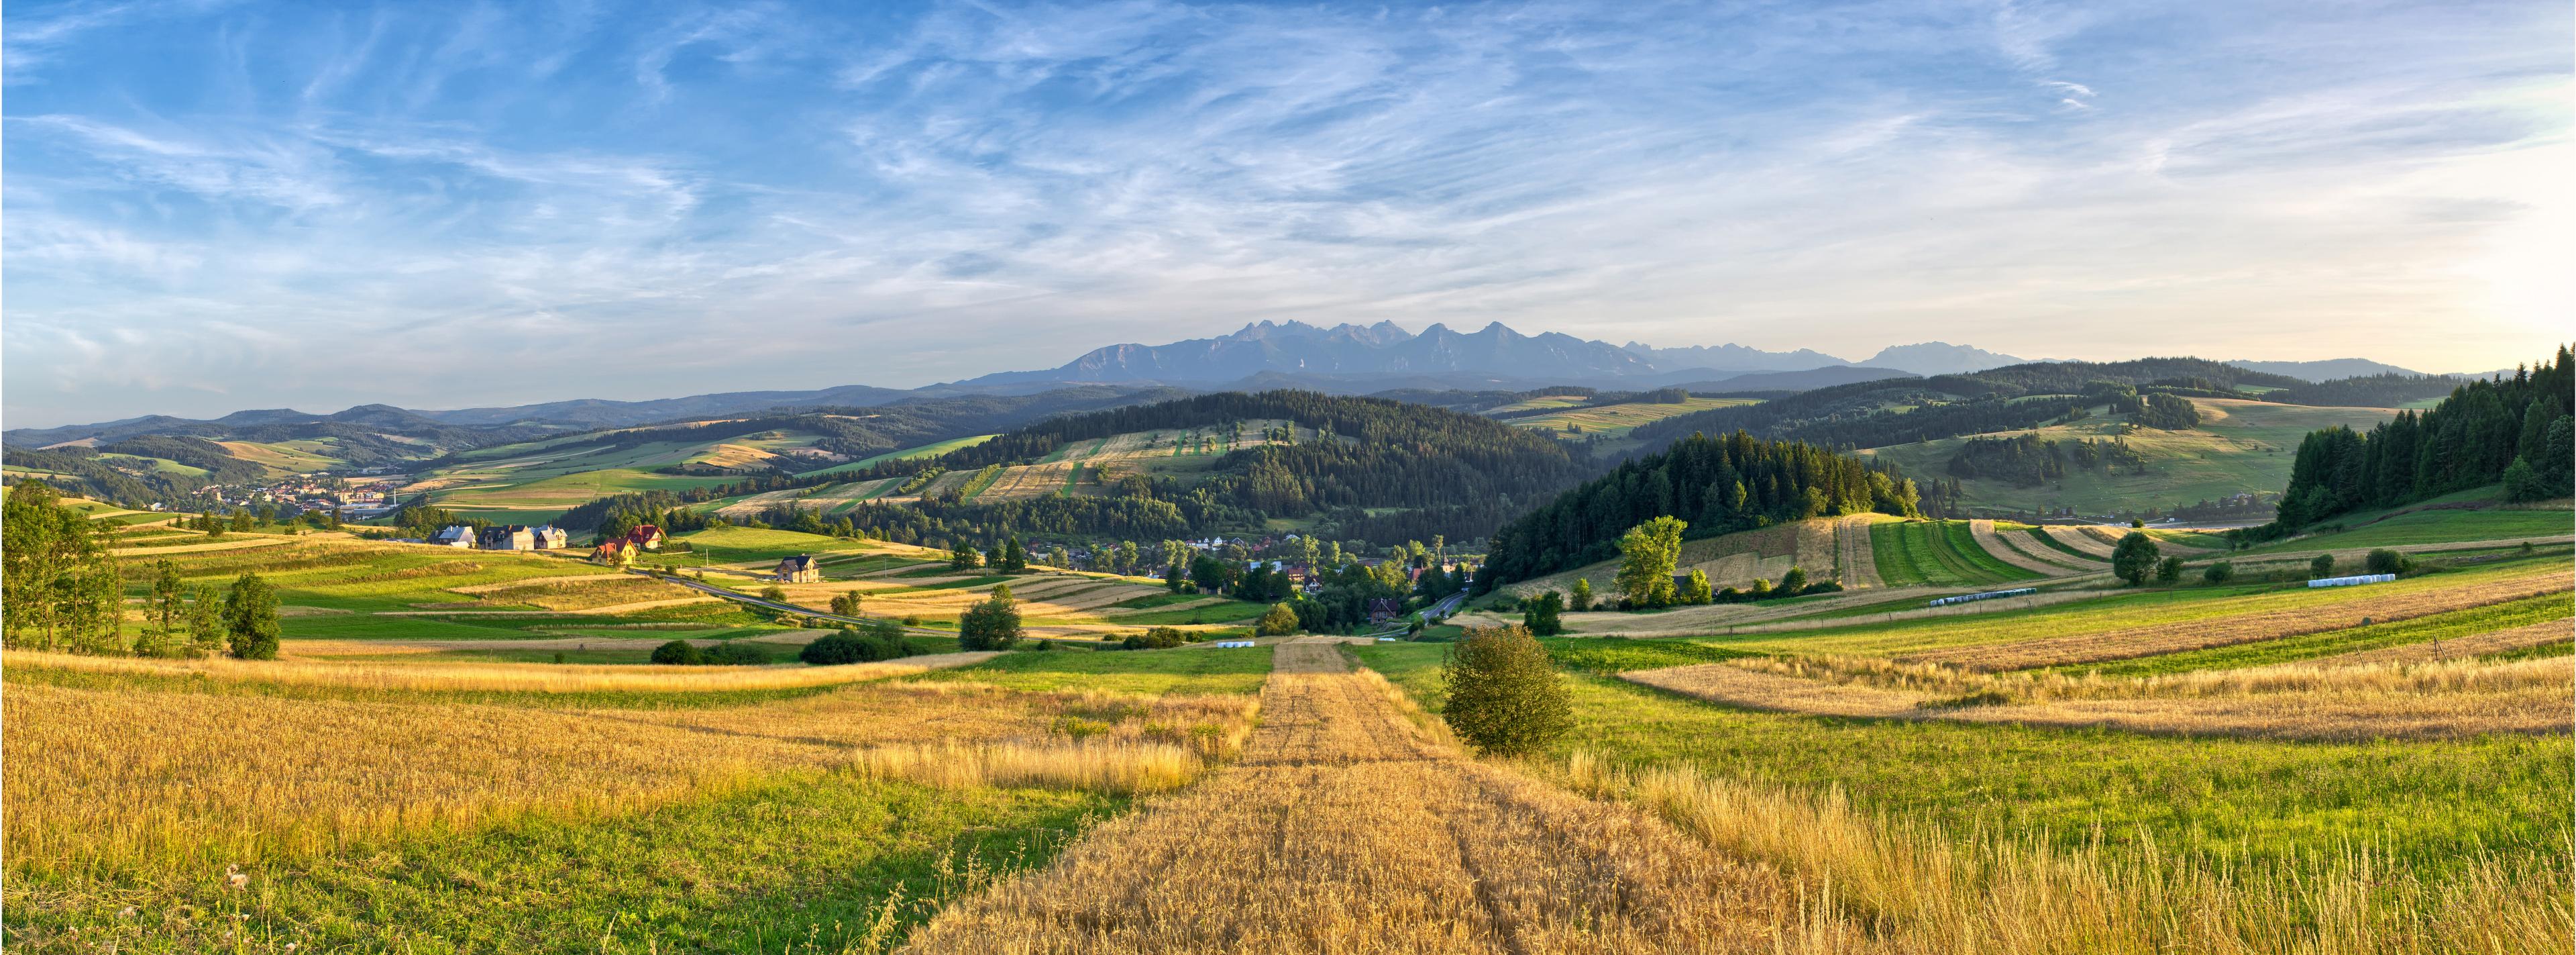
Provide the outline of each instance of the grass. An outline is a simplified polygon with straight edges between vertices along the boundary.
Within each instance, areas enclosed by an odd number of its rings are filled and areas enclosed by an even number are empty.
[[[1612,675],[1623,672],[1706,663],[1751,656],[1751,652],[1682,641],[1658,640],[1611,640],[1568,638],[1550,638],[1543,641],[1551,658],[1562,668],[1600,675]]]
[[[1939,524],[1940,535],[1932,541],[1937,556],[1966,579],[1976,583],[2001,583],[2041,578],[2041,574],[2012,565],[1986,552],[1975,539],[1970,524],[1964,521],[1944,521]]]
[[[2063,479],[2041,487],[2020,487],[1998,479],[1963,479],[1961,502],[1966,506],[2027,513],[2048,507],[2074,507],[2079,513],[2102,514],[2125,508],[2167,507],[2223,498],[2240,492],[2277,492],[2286,485],[2296,448],[2308,432],[2340,425],[2363,431],[2393,416],[2394,410],[2299,406],[2226,399],[2191,399],[2203,411],[2203,425],[2183,432],[2141,428],[2121,438],[2150,460],[2146,472],[2071,471]],[[1942,474],[1967,436],[1928,442],[1871,449],[1862,453],[1893,463],[1909,474]],[[2127,415],[2100,415],[2080,421],[2036,429],[2040,437],[2051,440],[2112,439]]]
[[[2026,533],[2041,545],[2067,555],[2086,561],[2098,563],[2107,563],[2106,559],[2079,549],[2060,540],[2046,527],[2032,527],[2027,529]],[[2068,533],[2076,533],[2072,531],[2062,531]]]
[[[716,563],[755,561],[774,561],[797,554],[876,550],[877,546],[868,541],[783,530],[725,526],[681,534],[677,539],[689,543],[698,557],[691,559],[678,556],[645,559]]]
[[[2063,851],[2094,844],[2130,859],[2177,852],[2233,861],[2284,863],[2369,846],[2394,868],[2434,875],[2475,860],[2481,850],[2515,856],[2562,852],[2570,834],[2564,808],[2576,799],[2563,767],[2576,755],[2567,737],[2502,736],[2440,742],[2318,743],[2156,737],[2117,732],[1818,717],[1728,709],[1588,674],[1568,678],[1577,724],[1555,753],[1591,752],[1622,766],[1684,766],[1718,777],[1818,794],[1837,790],[1862,810],[1923,821],[1962,839],[1976,833],[2020,833]],[[1359,658],[1428,703],[1439,699],[1439,648],[1382,644],[1358,649]]]
[[[1511,419],[1507,423],[1517,427],[1564,433],[1568,425],[1578,426],[1583,434],[1615,438],[1624,436],[1637,427],[1667,418],[1699,411],[1758,403],[1755,399],[1692,397],[1681,403],[1632,402],[1595,406],[1553,405],[1561,409],[1550,413]],[[1537,402],[1523,402],[1506,408],[1511,410],[1550,406]]]
[[[2548,621],[2569,619],[2571,611],[2568,595],[2561,593],[2389,622],[2195,651],[2148,656],[2131,660],[2052,668],[2059,673],[2097,672],[2105,676],[2138,676],[2281,664],[2395,646],[2450,639]]]
[[[421,838],[352,847],[342,861],[301,870],[259,870],[243,893],[213,888],[216,878],[144,904],[133,918],[115,914],[134,894],[48,886],[26,891],[33,904],[13,906],[12,936],[38,949],[80,927],[84,944],[137,952],[231,949],[232,931],[250,951],[274,951],[293,941],[303,950],[396,952],[461,950],[641,953],[651,951],[887,950],[946,903],[1015,871],[1044,864],[1094,821],[1124,809],[1121,797],[1032,789],[951,791],[848,773],[804,770],[606,822],[532,815],[459,839]],[[252,917],[237,924],[214,915],[239,909]]]
[[[1272,652],[1269,648],[1219,649],[1201,647],[1166,650],[1015,652],[971,666],[920,674],[915,680],[924,683],[969,682],[1023,691],[1073,690],[1152,695],[1256,694],[1270,672]]]
[[[2404,513],[2338,533],[2316,533],[2304,538],[2257,547],[2247,552],[2250,556],[2269,553],[2436,544],[2490,540],[2566,536],[2571,533],[2571,514],[2563,510],[2521,510],[2465,511],[2443,510]]]
[[[952,439],[886,453],[830,467],[802,473],[799,477],[860,470],[885,462],[933,457],[980,444],[999,435],[986,434]]]

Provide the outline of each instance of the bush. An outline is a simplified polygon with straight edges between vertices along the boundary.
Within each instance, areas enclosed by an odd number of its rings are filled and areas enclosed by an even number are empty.
[[[1458,645],[1449,652],[1445,665],[1448,693],[1443,713],[1445,721],[1464,740],[1481,752],[1504,755],[1525,754],[1539,749],[1571,728],[1569,699],[1547,653],[1527,629],[1517,626],[1469,628]]]
[[[2367,572],[2374,574],[2396,574],[2405,572],[2412,568],[2412,561],[2405,555],[2397,551],[2383,548],[2370,551],[2366,557]]]
[[[1296,633],[1300,628],[1300,622],[1295,610],[1285,603],[1275,604],[1256,622],[1255,636],[1282,636]]]
[[[2184,560],[2178,556],[2166,557],[2157,565],[2156,576],[2157,583],[2170,586],[2180,581],[2184,568]]]
[[[1006,586],[997,588],[991,598],[970,608],[960,619],[959,642],[961,651],[1009,650],[1022,639],[1021,615]]]
[[[2319,554],[2310,562],[2310,575],[2311,579],[2330,577],[2334,575],[2335,567],[2335,562],[2332,554]]]
[[[2219,561],[2206,566],[2202,575],[2205,582],[2213,584],[2223,584],[2232,580],[2234,576],[2234,569],[2231,562]]]
[[[1809,584],[1807,572],[1801,567],[1792,566],[1782,577],[1776,589],[1782,596],[1794,596],[1805,592]]]
[[[784,603],[787,596],[783,588],[774,585],[762,588],[758,595],[761,599],[775,602]]]
[[[703,662],[714,665],[762,665],[771,662],[769,655],[763,650],[742,642],[728,641],[704,650],[701,655]]]
[[[1521,603],[1524,617],[1523,625],[1535,635],[1544,636],[1553,636],[1564,632],[1561,617],[1563,598],[1553,590],[1539,594]]]
[[[2142,584],[2155,569],[2160,560],[2160,548],[2148,534],[2134,531],[2121,539],[2115,548],[2112,563],[2115,575],[2133,586]]]
[[[1171,627],[1153,627],[1142,634],[1130,635],[1121,644],[1122,648],[1130,650],[1145,649],[1168,649],[1181,646],[1190,641],[1183,632]]]
[[[700,665],[705,662],[704,655],[695,645],[686,640],[672,640],[656,648],[650,658],[652,663],[666,665]]]
[[[845,628],[809,643],[799,654],[799,660],[810,665],[835,665],[890,660],[912,655],[915,651],[904,639],[901,630],[890,623],[880,621],[870,625],[864,634],[855,629]]]

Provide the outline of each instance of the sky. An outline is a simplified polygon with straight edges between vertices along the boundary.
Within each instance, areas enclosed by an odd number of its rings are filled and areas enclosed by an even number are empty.
[[[856,384],[902,387],[1061,364],[1098,345],[1205,337],[1261,320],[1511,327],[1670,346],[1735,343],[1863,358],[1887,345],[1941,339],[2034,358],[2378,359],[2425,371],[2484,371],[2539,357],[2576,327],[2576,149],[2571,149],[2570,3],[1950,3],[1047,4],[255,3],[9,2],[0,32],[0,417],[16,427],[282,407],[324,412],[371,401],[424,409]]]

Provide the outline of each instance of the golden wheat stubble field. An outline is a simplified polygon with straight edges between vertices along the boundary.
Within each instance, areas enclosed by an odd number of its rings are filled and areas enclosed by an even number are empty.
[[[1249,730],[1255,702],[1244,697],[1136,697],[1005,690],[970,682],[854,683],[805,696],[662,709],[604,704],[595,694],[693,690],[770,691],[923,672],[922,665],[878,664],[806,668],[659,668],[659,673],[589,673],[539,665],[426,666],[109,660],[12,651],[0,711],[9,905],[19,926],[30,909],[68,913],[124,904],[179,904],[216,872],[265,882],[387,840],[476,831],[532,812],[569,820],[628,815],[793,772],[852,771],[942,786],[1028,786],[1141,794],[1179,787],[1232,750]],[[488,703],[454,694],[503,694]]]
[[[1242,761],[1189,790],[1094,831],[1050,866],[953,906],[914,937],[912,951],[999,953],[1080,952],[1747,952],[1852,950],[1836,922],[1803,906],[1796,888],[1767,868],[1742,864],[1654,817],[1574,795],[1502,768],[1465,759],[1454,746],[1408,720],[1390,687],[1367,672],[1352,673],[1337,648],[1319,641],[1283,644],[1262,695],[1263,722],[1246,744]]]

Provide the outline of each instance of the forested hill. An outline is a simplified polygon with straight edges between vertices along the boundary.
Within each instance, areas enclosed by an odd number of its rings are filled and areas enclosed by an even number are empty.
[[[2526,500],[2568,496],[2571,488],[2571,459],[2576,459],[2576,424],[2567,401],[2576,382],[2576,361],[2563,345],[2549,361],[2507,379],[2470,381],[2427,412],[2404,412],[2363,435],[2341,427],[2311,432],[2299,447],[2276,522],[2265,530],[2279,535],[2348,511],[2395,506],[2502,481],[2509,499]]]
[[[1690,522],[1686,537],[1704,537],[1805,518],[1876,511],[1905,516],[1916,514],[1917,490],[1908,478],[1804,442],[1760,440],[1740,431],[1719,439],[1694,434],[1659,453],[1625,463],[1497,530],[1489,546],[1488,571],[1477,581],[1483,589],[1616,557],[1616,541],[1628,528],[1655,517],[1673,515]]]
[[[2082,405],[2100,403],[2105,385],[2127,390],[2166,390],[2185,394],[2232,395],[2241,387],[2289,389],[2314,387],[2304,381],[2195,358],[2153,358],[2111,363],[2069,362],[2024,364],[1966,374],[1858,383],[1814,390],[1758,404],[1714,409],[1672,417],[1640,427],[1631,435],[1651,446],[1694,433],[1720,434],[1742,429],[1762,438],[1802,440],[1839,448],[1875,447],[2038,426]]]
[[[1144,431],[1212,428],[1240,422],[1284,419],[1319,433],[1313,438],[1228,452],[1196,480],[1136,473],[1120,480],[1114,498],[1064,497],[990,505],[958,503],[920,508],[972,525],[974,534],[1128,532],[1090,524],[1111,518],[1133,524],[1137,506],[1186,524],[1183,531],[1237,530],[1269,519],[1327,515],[1337,532],[1356,539],[1448,534],[1458,538],[1477,536],[1582,478],[1587,464],[1558,441],[1479,416],[1393,401],[1298,391],[1221,393],[1065,417],[1034,424],[931,461],[888,462],[847,478],[894,477],[936,466],[954,471],[1034,462],[1068,445]],[[869,505],[853,511],[854,522],[910,522],[912,508]]]

